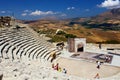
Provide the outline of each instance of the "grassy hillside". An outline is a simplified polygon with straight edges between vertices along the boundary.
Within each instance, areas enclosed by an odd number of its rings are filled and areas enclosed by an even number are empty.
[[[48,21],[44,22],[46,21],[43,22],[38,22],[30,24],[31,27],[40,34],[46,34],[47,36],[52,38],[54,40],[51,40],[55,42],[58,41],[65,41],[67,40],[66,35],[67,34],[72,34],[74,36],[81,38],[87,38],[87,42],[93,42],[97,43],[97,42],[112,43],[120,43],[120,36],[119,38],[120,34],[120,31],[106,30],[108,31],[101,29],[93,29],[95,28],[91,29],[93,28],[90,29],[85,27],[80,24],[78,24],[70,25],[69,22],[65,21],[64,23],[62,22],[57,22],[59,21],[51,23],[51,20],[50,22]],[[59,34],[61,35],[56,34],[57,29],[61,29],[66,32],[64,33],[66,34]]]
[[[52,20],[48,19],[47,21],[47,19],[32,21],[28,21],[29,25],[36,31],[40,34],[45,34],[49,37],[51,37],[53,42],[60,41],[66,41],[68,37],[77,37],[81,38],[82,37],[87,38],[87,42],[93,42],[98,43],[96,42],[111,43],[120,43],[120,8],[116,9],[113,9],[98,15],[90,18],[76,18],[61,20]],[[56,34],[57,29],[60,29],[64,31],[66,33],[64,34]]]

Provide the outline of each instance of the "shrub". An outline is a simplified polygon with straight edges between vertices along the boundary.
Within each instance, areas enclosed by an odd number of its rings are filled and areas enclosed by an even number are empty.
[[[48,41],[53,42],[57,42],[66,41],[67,40],[64,36],[58,35],[53,35],[55,36],[51,35],[46,35],[46,36],[51,38],[52,39]]]
[[[68,38],[76,38],[76,35],[70,34],[66,34],[65,37]]]
[[[59,31],[58,30],[57,35],[62,35],[67,34],[63,31]]]

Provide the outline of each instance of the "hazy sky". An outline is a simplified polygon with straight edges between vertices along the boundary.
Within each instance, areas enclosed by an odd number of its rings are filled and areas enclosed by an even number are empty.
[[[94,16],[95,15],[100,14],[100,13],[105,11],[109,9],[116,8],[120,7],[120,0],[1,0],[0,3],[0,16],[5,15],[10,15],[10,16],[14,15],[16,18],[21,19],[37,19],[46,17],[50,17],[65,18],[82,17]]]

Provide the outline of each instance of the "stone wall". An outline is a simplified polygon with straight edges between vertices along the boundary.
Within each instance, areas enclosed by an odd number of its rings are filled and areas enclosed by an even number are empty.
[[[12,21],[11,17],[7,16],[0,16],[0,27],[9,27],[11,24],[11,19]]]

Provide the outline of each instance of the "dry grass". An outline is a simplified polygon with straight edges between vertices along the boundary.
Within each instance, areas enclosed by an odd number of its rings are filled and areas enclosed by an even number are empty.
[[[71,26],[69,26],[67,21],[63,22],[61,22],[55,21],[57,22],[53,21],[55,22],[47,21],[37,21],[39,22],[32,23],[29,25],[34,26],[33,28],[37,29],[35,30],[44,29],[49,29],[47,30],[51,29],[58,30],[56,29],[61,29],[65,30],[68,34],[72,34],[77,35],[75,36],[82,38],[80,37],[84,38],[83,37],[87,38],[87,42],[98,42],[111,41],[112,40],[120,42],[120,36],[119,38],[120,34],[120,31],[106,31],[99,29],[88,29],[83,26],[75,24]]]

